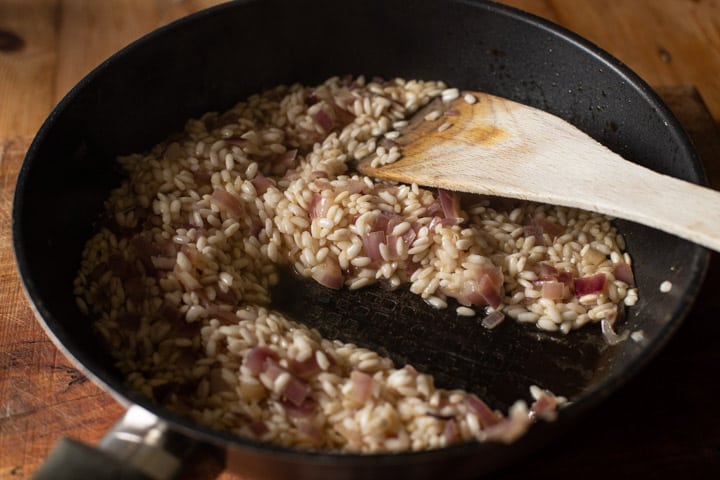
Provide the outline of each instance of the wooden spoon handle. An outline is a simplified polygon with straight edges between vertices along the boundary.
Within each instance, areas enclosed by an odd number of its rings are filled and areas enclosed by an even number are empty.
[[[588,185],[592,194],[588,195],[587,202],[579,207],[630,220],[662,230],[720,252],[720,193],[682,180],[658,173],[629,162],[625,162],[612,171],[612,176],[606,175],[602,178],[598,178],[598,184],[594,186]],[[558,198],[556,203],[566,203],[566,199]]]

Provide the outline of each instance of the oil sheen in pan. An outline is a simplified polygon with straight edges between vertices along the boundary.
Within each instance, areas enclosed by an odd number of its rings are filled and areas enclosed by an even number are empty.
[[[291,318],[318,330],[326,338],[337,339],[375,350],[391,358],[398,368],[410,363],[419,371],[434,375],[436,387],[451,389],[461,388],[477,394],[495,408],[506,410],[517,399],[529,399],[528,386],[536,385],[571,399],[580,394],[592,384],[602,363],[603,352],[609,347],[597,328],[588,327],[573,331],[567,335],[544,332],[532,326],[520,324],[509,319],[491,330],[481,325],[484,312],[472,317],[457,316],[454,308],[435,309],[405,287],[390,291],[379,285],[372,285],[359,290],[330,290],[310,280],[287,271],[280,275],[280,283],[271,291],[274,307]]]

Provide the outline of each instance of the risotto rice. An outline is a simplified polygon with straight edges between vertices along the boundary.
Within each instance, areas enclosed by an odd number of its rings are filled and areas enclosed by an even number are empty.
[[[486,326],[491,329],[506,317],[565,334],[588,323],[601,323],[609,332],[625,306],[637,301],[629,256],[623,252],[624,241],[605,216],[563,207],[490,199],[377,181],[351,172],[351,161],[373,154],[389,163],[401,155],[393,141],[409,116],[435,96],[454,100],[462,93],[436,82],[333,77],[317,87],[281,86],[250,97],[223,114],[211,113],[187,122],[185,131],[143,153],[119,158],[127,177],[106,202],[107,220],[86,246],[74,287],[78,307],[91,317],[131,387],[169,409],[211,427],[286,446],[367,452],[429,449],[467,440],[514,440],[526,430],[535,415],[548,415],[565,400],[533,386],[531,409],[519,400],[506,415],[491,409],[471,392],[435,388],[432,378],[410,366],[398,367],[371,350],[330,339],[270,309],[270,288],[278,282],[279,267],[287,266],[327,287],[357,289],[380,281],[392,288],[406,285],[435,308],[453,307],[459,316],[489,315]]]

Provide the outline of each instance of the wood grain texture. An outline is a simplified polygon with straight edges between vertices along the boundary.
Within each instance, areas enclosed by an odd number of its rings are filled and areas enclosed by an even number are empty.
[[[157,28],[196,11],[223,3],[228,0],[0,0],[0,104],[0,137],[6,138],[18,135],[33,135],[58,101],[84,76],[119,49]],[[17,40],[12,42],[1,38]]]
[[[36,321],[33,313],[25,299],[12,256],[10,225],[11,200],[15,178],[30,140],[25,137],[18,137],[0,142],[0,270],[0,478],[29,478],[28,474],[35,470],[57,439],[59,433],[96,442],[122,412],[122,408],[74,367],[56,348]]]
[[[502,2],[548,19],[569,29],[603,48],[633,69],[639,76],[652,85],[694,85],[700,92],[717,124],[720,120],[720,82],[717,77],[720,70],[720,0],[503,0]]]
[[[59,435],[68,435],[94,444],[123,411],[110,397],[80,375],[46,337],[25,300],[15,270],[10,243],[10,210],[15,178],[27,144],[49,112],[75,82],[119,48],[155,28],[197,10],[224,2],[220,0],[0,0],[0,479],[29,479]],[[716,344],[720,329],[716,314],[720,308],[720,259],[714,255],[706,283],[688,320],[668,346],[644,373],[592,413],[576,430],[526,462],[496,477],[500,479],[531,478],[683,478],[720,478],[720,416],[716,414],[717,367],[720,357]],[[714,187],[720,188],[720,142],[714,122],[720,120],[720,0],[505,0],[501,1],[556,22],[593,41],[629,65],[652,85],[696,84],[698,93],[687,87],[662,92],[694,140]],[[220,479],[237,478],[226,473]]]
[[[17,135],[31,135],[40,125],[54,103],[54,91],[53,80],[56,74],[57,58],[56,50],[55,5],[54,0],[39,0],[31,2],[20,0],[4,1],[0,2],[0,30],[5,38],[14,40],[5,42],[7,47],[0,49],[0,125],[0,137],[6,138]]]

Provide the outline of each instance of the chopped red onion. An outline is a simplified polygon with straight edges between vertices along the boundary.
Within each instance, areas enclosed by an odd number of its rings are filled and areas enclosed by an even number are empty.
[[[553,421],[557,419],[557,412],[560,405],[567,401],[562,397],[557,397],[547,390],[542,389],[536,386],[531,386],[531,393],[535,399],[531,406],[529,415],[532,420],[541,419],[548,421]]]
[[[615,345],[627,339],[629,335],[629,331],[625,331],[619,335],[615,332],[611,323],[608,319],[602,319],[600,323],[601,323],[601,330],[604,337],[609,345]]]
[[[310,386],[293,375],[291,373],[290,379],[282,390],[282,396],[292,404],[297,407],[302,406],[311,391]]]
[[[465,402],[469,411],[477,416],[483,427],[489,427],[497,424],[501,421],[502,417],[495,412],[491,410],[489,406],[482,400],[474,394],[471,394],[466,397]]]
[[[272,173],[279,175],[283,175],[291,168],[295,166],[295,158],[296,160],[298,149],[292,149],[279,154],[275,155],[270,161],[272,165]]]
[[[242,201],[222,188],[216,188],[211,197],[211,203],[217,206],[222,211],[224,211],[234,218],[240,218],[244,213],[244,207]]]
[[[363,244],[365,256],[370,258],[371,262],[381,261],[382,257],[380,251],[380,245],[386,241],[386,236],[384,231],[373,231],[363,236]]]
[[[344,283],[344,278],[337,259],[328,256],[323,263],[313,267],[311,274],[313,279],[325,287],[333,289],[340,289]]]
[[[563,233],[564,231],[563,227],[555,222],[546,218],[538,218],[533,221],[537,225],[542,229],[543,233],[547,233],[551,238],[556,237]]]
[[[502,297],[500,296],[499,289],[496,284],[492,281],[489,275],[487,275],[481,279],[478,284],[479,292],[485,299],[488,305],[492,306],[493,308],[497,308],[502,302]]]
[[[367,187],[367,185],[364,181],[355,179],[350,179],[348,183],[344,190],[347,190],[351,194],[360,193],[364,191]]]
[[[465,281],[460,292],[443,292],[455,298],[462,304],[466,306],[474,305],[479,306],[489,305],[496,309],[502,302],[501,292],[503,283],[503,276],[501,268],[492,265],[475,267],[473,272],[474,277]]]
[[[505,320],[505,316],[500,310],[495,310],[487,315],[481,322],[482,326],[488,329],[493,329]]]
[[[181,252],[187,257],[190,262],[192,266],[197,267],[202,261],[202,254],[195,245],[190,245],[186,244],[181,246]]]
[[[564,231],[563,227],[552,221],[545,218],[537,218],[523,226],[523,232],[526,237],[534,236],[538,245],[546,245],[544,234],[548,234],[550,238],[556,237]]]
[[[313,119],[321,128],[325,133],[332,131],[335,125],[333,118],[326,112],[324,108],[319,108],[312,116]]]
[[[634,275],[632,269],[629,264],[623,263],[617,263],[614,268],[614,275],[616,279],[621,281],[632,287],[635,285]]]
[[[569,288],[572,288],[574,285],[574,280],[575,278],[573,274],[569,272],[565,271],[560,271],[557,276],[557,280],[565,285]]]
[[[254,221],[250,226],[248,233],[251,236],[258,238],[260,234],[264,229],[264,225],[258,221]]]
[[[275,182],[271,179],[259,173],[255,177],[251,182],[255,188],[258,195],[263,195],[268,189],[270,187],[275,185]]]
[[[574,279],[574,285],[576,296],[582,296],[587,294],[598,293],[604,291],[606,284],[606,275],[602,273],[599,273],[594,275]]]
[[[455,192],[442,189],[438,189],[438,196],[443,213],[446,219],[454,219],[463,220],[460,211],[459,198]]]
[[[325,217],[332,203],[332,199],[327,196],[317,193],[313,197],[310,207],[309,214],[311,219]]]
[[[375,384],[373,377],[363,372],[357,370],[353,370],[350,375],[351,379],[351,388],[350,392],[353,403],[357,405],[363,405],[371,398]]]
[[[537,245],[545,246],[545,241],[542,228],[540,226],[533,224],[523,226],[523,235],[526,237],[535,237]]]
[[[527,415],[521,414],[518,414],[502,419],[496,424],[486,428],[484,432],[486,440],[499,441],[509,444],[516,440],[526,432],[532,421]]]
[[[317,362],[314,355],[310,355],[307,359],[303,361],[291,360],[289,368],[290,372],[302,379],[307,380],[314,376],[322,371]]]
[[[308,398],[299,405],[296,405],[285,398],[285,401],[281,400],[282,405],[286,413],[291,417],[296,419],[311,418],[315,413],[315,406],[313,402]]]
[[[542,297],[551,300],[560,300],[565,297],[566,289],[566,285],[560,282],[552,280],[541,282],[541,287]]]
[[[266,369],[266,363],[268,359],[275,360],[279,358],[278,354],[273,350],[267,347],[260,346],[252,348],[245,358],[244,365],[250,370],[253,375],[258,375]]]
[[[450,418],[452,419],[447,420],[443,431],[443,436],[448,444],[453,443],[461,439],[460,432],[456,422],[454,418]]]
[[[558,270],[553,266],[544,262],[541,262],[540,267],[539,276],[541,280],[557,280],[558,274]]]

